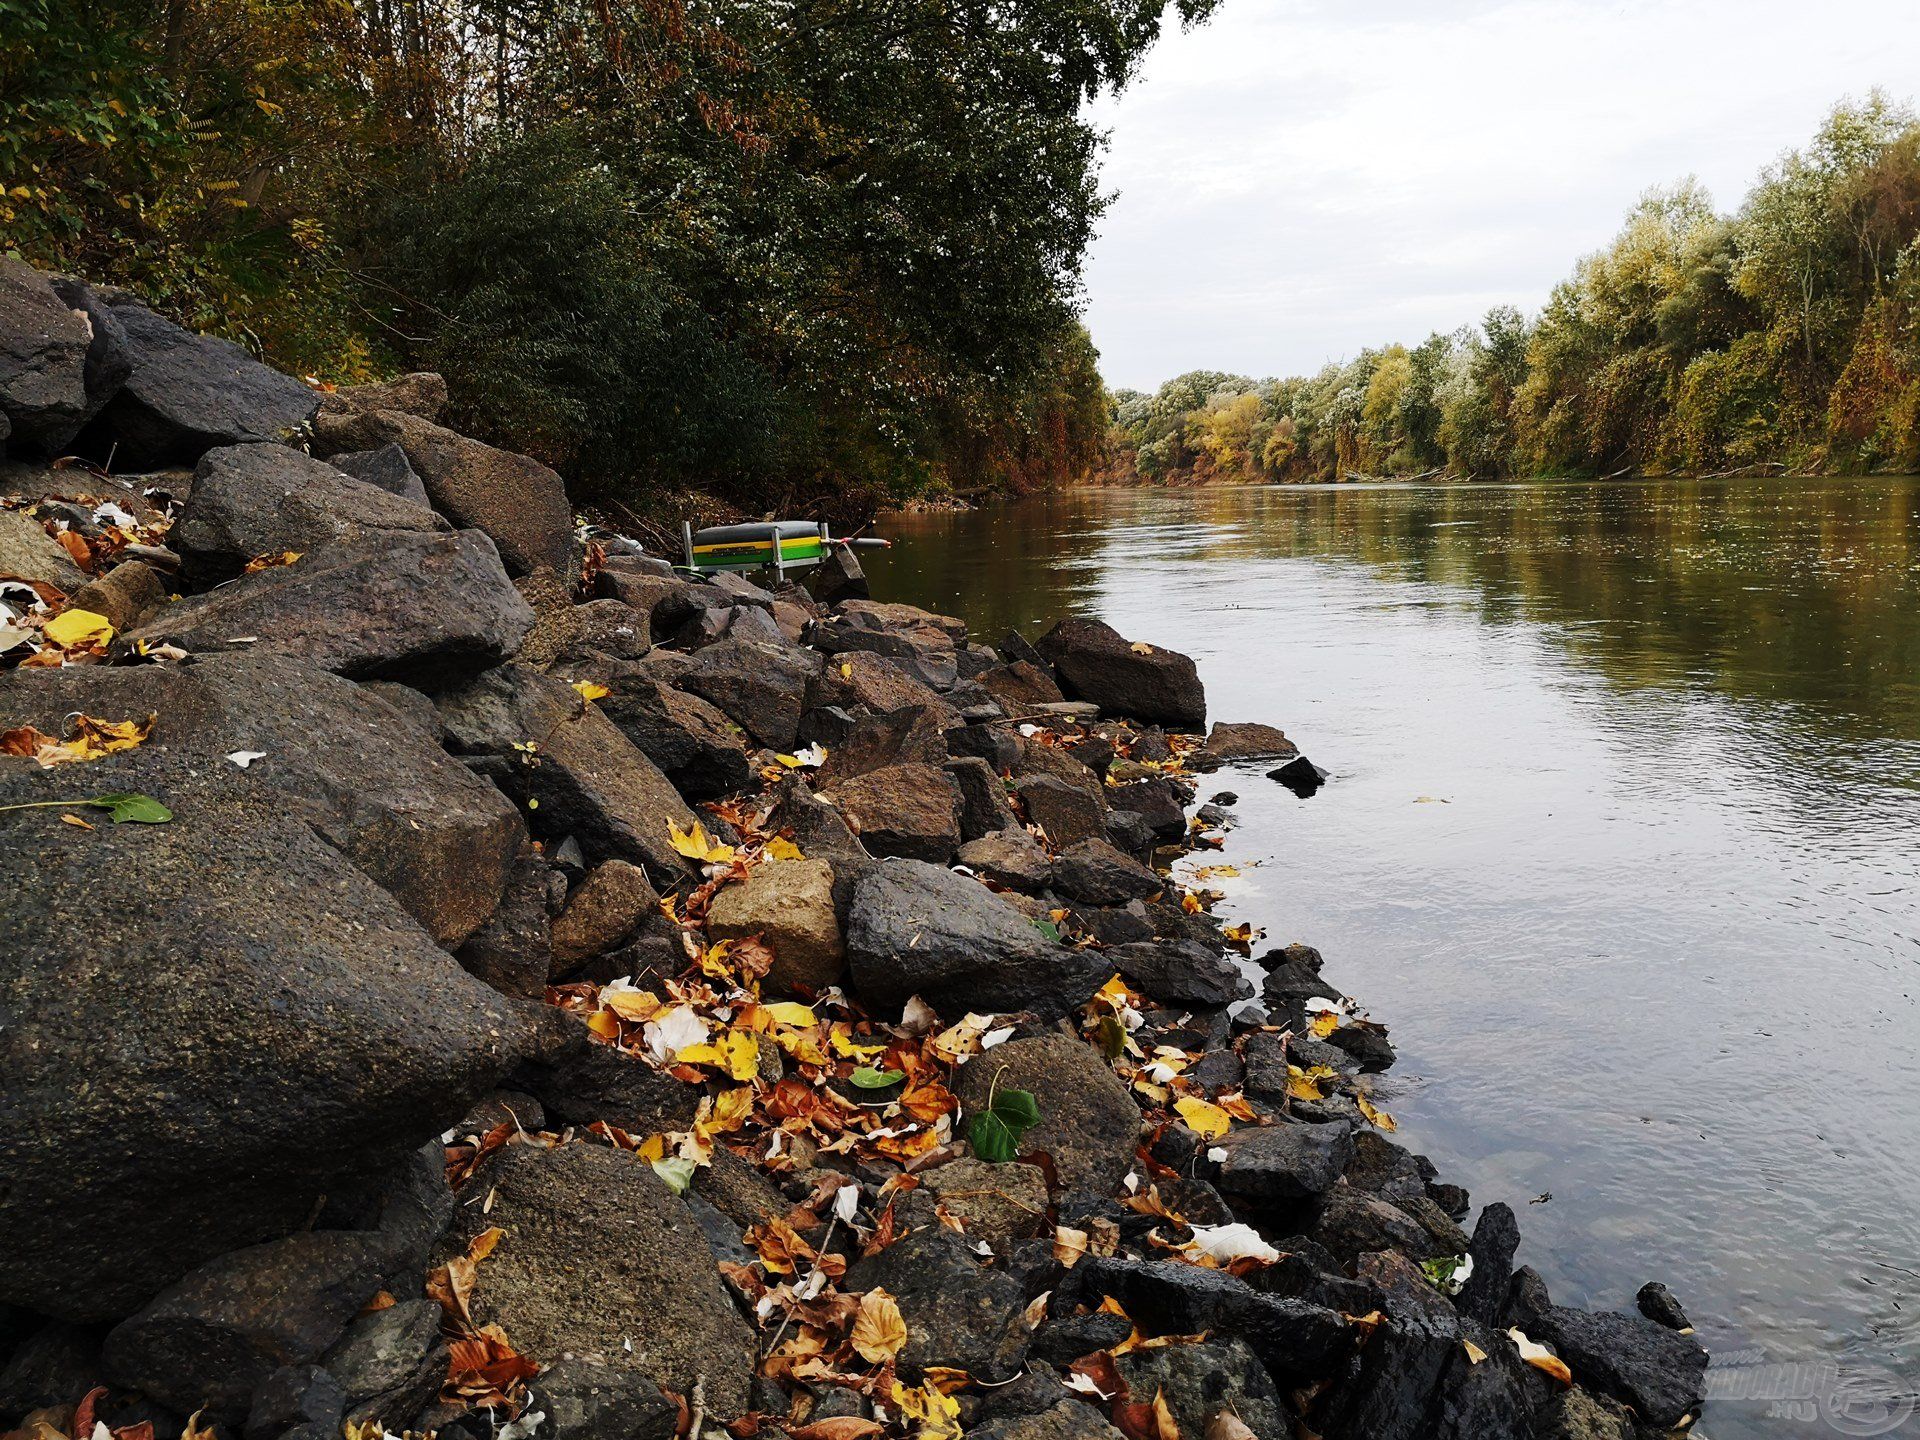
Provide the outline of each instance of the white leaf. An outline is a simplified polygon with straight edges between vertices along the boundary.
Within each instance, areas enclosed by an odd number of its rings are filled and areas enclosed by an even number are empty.
[[[1129,1171],[1122,1181],[1123,1188],[1130,1194],[1138,1193],[1140,1181],[1137,1172]]]
[[[1066,1387],[1077,1392],[1089,1395],[1105,1401],[1112,1397],[1103,1391],[1086,1375],[1076,1372],[1070,1372],[1065,1379]]]
[[[663,1012],[644,1026],[643,1037],[649,1054],[656,1062],[669,1063],[680,1051],[708,1041],[708,1022],[690,1007],[682,1005]]]
[[[266,752],[240,750],[226,754],[226,758],[238,768],[245,770],[249,768],[254,761],[265,757]]]
[[[836,1193],[833,1208],[835,1216],[843,1223],[852,1224],[855,1220],[861,1192],[859,1186],[850,1184],[840,1187]]]
[[[1315,996],[1307,999],[1303,1004],[1303,1010],[1309,1013],[1340,1012],[1342,1008],[1338,1003],[1321,996]]]
[[[981,1049],[985,1050],[993,1048],[1010,1038],[1014,1032],[1014,1027],[1009,1026],[989,1031],[983,1034],[980,1039]]]
[[[1265,1242],[1252,1226],[1242,1223],[1232,1223],[1218,1226],[1193,1226],[1192,1231],[1196,1248],[1203,1254],[1217,1262],[1226,1263],[1245,1257],[1268,1263],[1278,1262],[1282,1254]]]
[[[916,1036],[928,1033],[939,1023],[938,1013],[922,998],[916,994],[905,1003],[900,1029],[907,1035]]]
[[[546,1416],[544,1411],[529,1410],[500,1428],[496,1435],[496,1440],[532,1440]]]

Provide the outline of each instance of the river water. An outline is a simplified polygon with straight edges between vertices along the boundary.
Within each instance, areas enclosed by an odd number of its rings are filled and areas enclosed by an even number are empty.
[[[1408,1142],[1483,1202],[1507,1200],[1522,1220],[1523,1252],[1562,1302],[1629,1309],[1643,1280],[1668,1282],[1716,1356],[1709,1436],[1920,1433],[1920,1416],[1892,1429],[1920,1377],[1920,495],[1920,479],[1796,482],[1686,481],[1088,491],[969,513],[895,517],[881,526],[897,548],[868,560],[876,595],[966,616],[985,641],[1075,611],[1197,658],[1214,718],[1278,723],[1333,780],[1304,801],[1253,771],[1212,777],[1241,795],[1224,859],[1241,867],[1222,910],[1323,950],[1331,977],[1389,1026],[1401,1058],[1379,1088]],[[1847,1386],[1894,1406],[1884,1421],[1839,1400]]]

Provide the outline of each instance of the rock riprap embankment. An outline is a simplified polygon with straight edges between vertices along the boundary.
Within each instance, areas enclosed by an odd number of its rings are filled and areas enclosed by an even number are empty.
[[[1393,1047],[1302,944],[1263,950],[1256,929],[1216,919],[1205,854],[1232,822],[1225,794],[1196,809],[1196,770],[1299,759],[1279,730],[1208,722],[1202,679],[1189,658],[1086,618],[984,644],[957,619],[871,599],[851,553],[836,551],[808,589],[689,577],[621,536],[576,525],[554,472],[445,429],[437,376],[322,393],[110,292],[0,260],[0,887],[0,1426],[39,1440],[373,1440],[384,1430],[467,1440],[666,1440],[668,1436],[1200,1440],[1648,1437],[1691,1423],[1706,1362],[1671,1294],[1650,1287],[1645,1317],[1562,1308],[1523,1266],[1511,1208],[1483,1209],[1394,1140],[1376,1080]]]

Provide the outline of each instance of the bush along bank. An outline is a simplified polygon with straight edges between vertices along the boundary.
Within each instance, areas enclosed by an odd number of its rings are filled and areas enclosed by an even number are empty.
[[[959,620],[873,599],[844,552],[807,589],[688,579],[618,536],[577,534],[553,473],[440,427],[433,376],[321,395],[111,295],[9,266],[0,295],[0,409],[10,433],[0,534],[0,842],[8,916],[0,987],[0,1425],[30,1440],[378,1440],[657,1440],[687,1435],[1024,1440],[1658,1436],[1693,1422],[1707,1359],[1665,1291],[1647,1291],[1644,1317],[1561,1308],[1516,1257],[1514,1213],[1469,1199],[1396,1142],[1368,1087],[1393,1050],[1304,945],[1264,951],[1167,869],[1230,822],[1225,793],[1196,810],[1197,771],[1305,763],[1280,731],[1208,720],[1193,662],[1085,619],[985,646]]]

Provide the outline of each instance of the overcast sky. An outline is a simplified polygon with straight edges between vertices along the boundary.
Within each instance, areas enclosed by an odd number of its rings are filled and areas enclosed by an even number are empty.
[[[1880,85],[1901,101],[1920,93],[1920,4],[1913,0],[1226,0],[1210,24],[1163,40],[1132,87],[1095,113],[1112,137],[1103,180],[1118,196],[1087,263],[1088,321],[1109,385],[1149,389],[1186,369],[1209,368],[1261,375],[1307,373],[1363,347],[1455,328],[1503,302],[1535,310],[1580,255],[1602,245],[1646,186],[1697,174],[1724,210],[1734,209],[1758,170],[1786,147],[1804,143],[1835,100]]]

